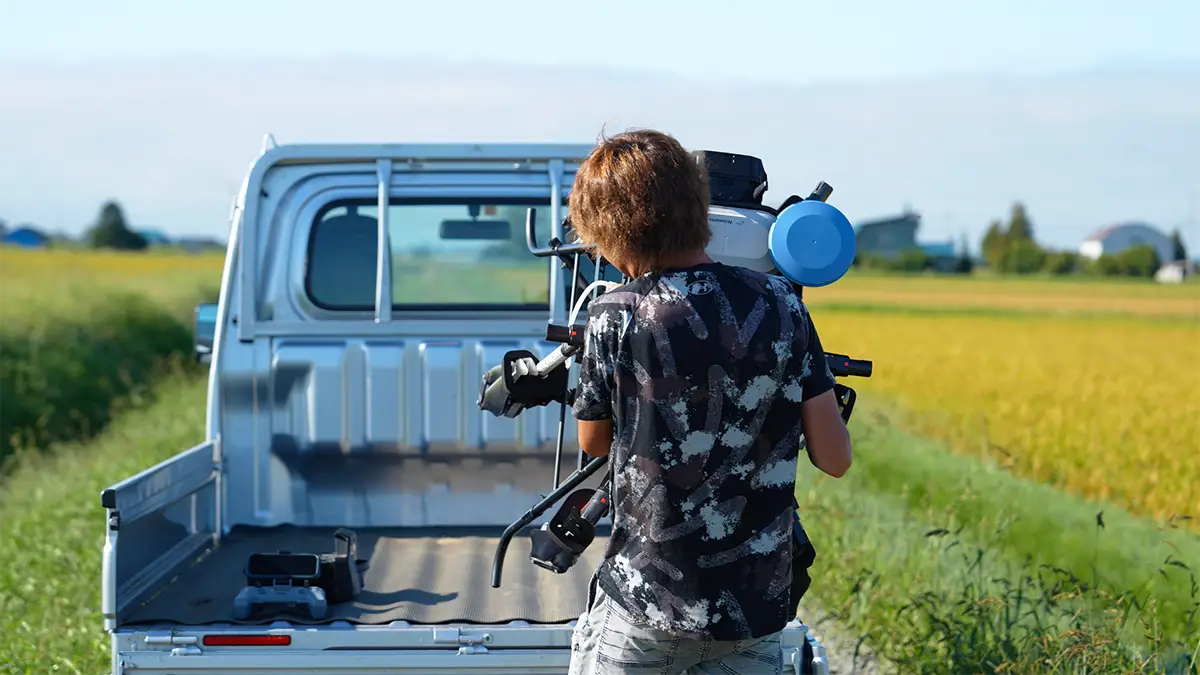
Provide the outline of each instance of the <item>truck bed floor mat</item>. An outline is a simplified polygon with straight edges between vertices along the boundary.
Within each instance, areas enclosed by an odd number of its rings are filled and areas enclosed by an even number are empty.
[[[501,529],[428,528],[356,529],[359,557],[370,561],[361,593],[356,601],[330,605],[327,617],[319,622],[300,612],[278,612],[239,621],[234,618],[234,598],[245,585],[244,566],[249,555],[258,552],[320,553],[333,551],[333,528],[304,528],[283,526],[272,528],[235,527],[221,543],[186,569],[149,601],[133,610],[125,624],[170,623],[189,625],[228,623],[252,624],[283,620],[306,624],[346,621],[358,624],[384,624],[394,621],[434,624],[453,622],[494,623],[522,620],[534,623],[559,623],[576,619],[584,610],[589,579],[601,559],[606,541],[599,536],[572,569],[561,576],[530,564],[528,533],[516,536],[508,549],[501,588],[490,586],[492,558]]]

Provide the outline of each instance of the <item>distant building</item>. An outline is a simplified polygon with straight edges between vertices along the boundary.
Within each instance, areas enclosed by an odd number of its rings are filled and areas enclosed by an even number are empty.
[[[920,224],[920,216],[907,210],[902,216],[860,222],[856,227],[857,251],[859,255],[870,255],[893,259],[897,258],[903,251],[919,248],[916,239],[916,232]]]
[[[172,241],[166,234],[159,230],[153,229],[141,229],[136,232],[145,239],[148,245],[154,246],[169,245]]]
[[[4,245],[21,247],[26,248],[42,248],[47,246],[49,242],[49,237],[37,230],[30,227],[19,227],[4,234],[2,240]]]
[[[929,260],[933,269],[940,272],[954,272],[958,262],[959,253],[956,249],[954,243],[952,241],[941,243],[929,243],[921,244],[920,247]]]
[[[922,243],[917,241],[917,231],[922,220],[918,214],[906,209],[904,213],[898,216],[865,221],[856,225],[857,255],[862,256],[875,256],[895,261],[904,251],[920,251],[924,253],[935,271],[944,272],[954,272],[957,263],[958,253],[953,242]]]
[[[195,254],[209,252],[222,251],[226,249],[227,245],[213,238],[191,237],[183,237],[174,242],[175,244],[182,248],[185,252]]]
[[[1180,283],[1196,272],[1191,261],[1182,260],[1167,263],[1161,266],[1157,271],[1154,279],[1160,283]]]
[[[944,243],[931,243],[921,244],[920,248],[924,251],[926,255],[932,258],[945,257],[956,258],[958,255],[953,242],[946,242]]]
[[[1169,236],[1144,223],[1131,222],[1118,224],[1102,228],[1094,232],[1081,243],[1079,250],[1080,256],[1093,260],[1097,259],[1103,255],[1113,255],[1137,246],[1146,245],[1154,247],[1161,263],[1171,262],[1174,258],[1174,246]]]

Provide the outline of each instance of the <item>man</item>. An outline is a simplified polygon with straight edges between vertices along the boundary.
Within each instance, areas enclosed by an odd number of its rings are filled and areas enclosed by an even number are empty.
[[[704,252],[709,241],[707,176],[702,165],[672,137],[655,131],[636,131],[604,140],[580,166],[568,201],[578,239],[592,246],[632,280],[592,300],[574,410],[581,448],[591,456],[609,455],[613,479],[613,532],[592,582],[587,617],[574,631],[571,672],[578,674],[631,672],[692,673],[781,673],[780,634],[787,621],[791,578],[791,533],[796,461],[802,432],[813,463],[831,476],[842,476],[851,464],[851,450],[819,339],[805,308],[786,280],[714,262]]]

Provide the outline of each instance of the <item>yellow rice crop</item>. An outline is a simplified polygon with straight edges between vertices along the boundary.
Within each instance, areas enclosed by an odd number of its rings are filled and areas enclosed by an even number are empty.
[[[1193,282],[1177,285],[1161,285],[1138,280],[1117,280],[1082,278],[1062,278],[1058,279],[937,276],[903,277],[853,273],[831,286],[809,291],[805,299],[818,308],[822,304],[935,307],[946,308],[1013,310],[1044,313],[1110,315],[1116,314],[1155,317],[1173,316],[1200,319],[1200,283]]]
[[[1019,474],[1090,497],[1111,499],[1140,514],[1164,519],[1182,513],[1200,519],[1200,322],[1185,320],[1147,320],[1045,316],[977,316],[871,312],[821,311],[817,302],[812,310],[826,348],[874,360],[874,376],[852,383],[865,397],[877,392],[902,403],[918,432],[949,442],[958,452],[990,456]]]
[[[1166,286],[1149,283],[1126,283],[852,275],[832,286],[806,292],[827,348],[875,360],[875,376],[852,383],[866,396],[877,393],[904,404],[917,431],[947,441],[960,452],[996,458],[1017,473],[1085,495],[1112,499],[1136,512],[1162,518],[1185,512],[1200,521],[1200,320],[1200,283]],[[200,287],[217,288],[223,256],[158,253],[125,254],[87,251],[26,251],[4,249],[0,251],[0,322],[67,302],[74,311],[87,312],[87,298],[105,286],[134,289],[187,308]],[[899,314],[869,311],[822,311],[821,306],[837,303],[879,306],[1030,310],[1035,315],[1017,316]],[[1086,319],[1073,314],[1110,314]]]
[[[0,321],[65,305],[77,313],[86,311],[88,298],[103,290],[125,290],[139,292],[170,306],[183,306],[196,301],[198,289],[217,289],[219,285],[224,259],[221,253],[186,254],[175,252],[126,253],[77,249],[28,250],[0,247]]]

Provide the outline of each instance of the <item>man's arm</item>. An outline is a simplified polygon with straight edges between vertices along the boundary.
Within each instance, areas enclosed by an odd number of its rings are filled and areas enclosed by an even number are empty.
[[[613,431],[612,419],[595,420],[578,420],[578,436],[580,448],[591,457],[603,457],[609,454],[611,446]]]
[[[841,477],[848,471],[852,462],[851,440],[844,421],[841,416],[834,390],[835,380],[830,370],[818,334],[806,307],[804,313],[807,332],[807,348],[803,357],[801,381],[802,394],[801,413],[801,423],[810,460],[818,468],[830,476]]]
[[[585,346],[582,354],[579,358],[580,370],[573,412],[577,422],[578,441],[581,449],[591,457],[607,456],[610,450],[613,432],[612,418],[617,326],[614,316],[606,316],[604,309],[593,304],[589,311],[589,319],[585,334]]]

